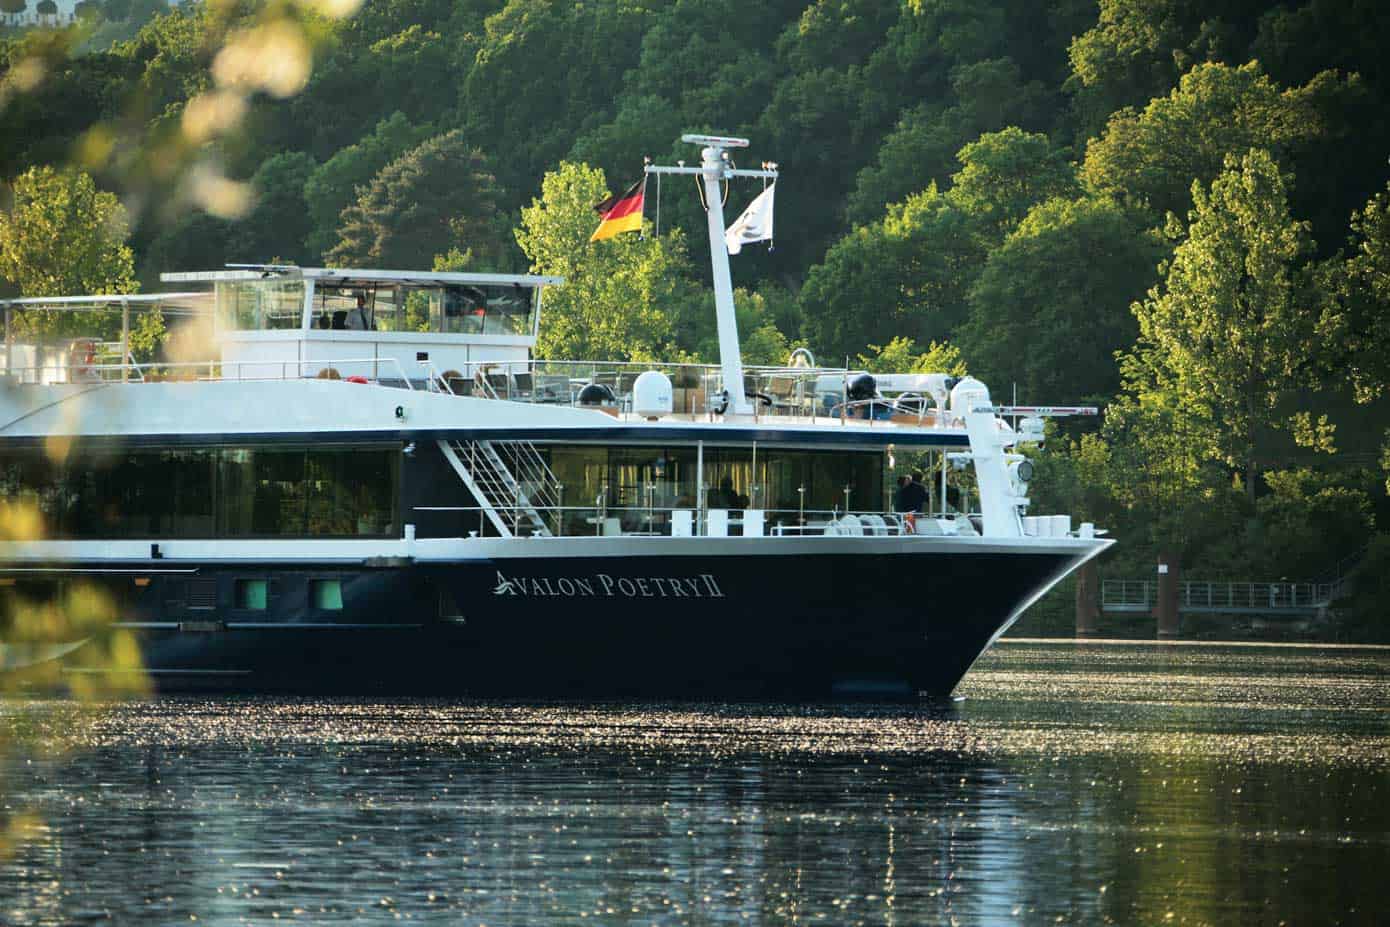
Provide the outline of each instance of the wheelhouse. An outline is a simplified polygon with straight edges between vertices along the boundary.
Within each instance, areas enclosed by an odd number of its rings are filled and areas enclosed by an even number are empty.
[[[427,366],[440,371],[474,369],[485,363],[513,363],[527,360],[537,340],[543,287],[561,282],[559,278],[531,275],[408,272],[261,265],[220,271],[163,274],[164,282],[212,287],[215,335],[224,365],[248,378],[272,376],[343,378],[359,376],[391,385],[424,384],[429,380]]]

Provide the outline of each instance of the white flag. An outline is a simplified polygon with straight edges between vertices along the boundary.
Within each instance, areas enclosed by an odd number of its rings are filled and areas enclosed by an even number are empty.
[[[733,255],[739,254],[743,245],[763,240],[771,240],[773,235],[774,199],[775,183],[766,188],[758,197],[754,199],[739,217],[727,230],[725,235],[728,252]]]

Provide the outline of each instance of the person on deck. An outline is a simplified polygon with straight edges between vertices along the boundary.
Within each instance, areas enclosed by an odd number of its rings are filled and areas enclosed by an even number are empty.
[[[921,481],[921,473],[913,472],[910,477],[909,482],[898,490],[895,502],[895,508],[901,513],[911,513],[916,514],[922,512],[928,499],[928,491]]]
[[[356,306],[348,312],[346,320],[346,328],[350,330],[371,330],[372,327],[367,308],[365,295],[359,292],[356,296]]]

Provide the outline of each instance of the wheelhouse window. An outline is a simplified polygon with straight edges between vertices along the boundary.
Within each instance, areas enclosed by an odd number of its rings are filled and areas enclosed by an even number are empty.
[[[510,335],[531,335],[533,327],[537,290],[517,285],[502,285],[470,284],[443,287],[434,291],[431,305],[433,330],[449,333]]]
[[[301,328],[305,289],[305,280],[268,277],[262,279],[223,281],[217,281],[215,286],[216,310],[219,327],[225,330],[251,331],[297,329]]]

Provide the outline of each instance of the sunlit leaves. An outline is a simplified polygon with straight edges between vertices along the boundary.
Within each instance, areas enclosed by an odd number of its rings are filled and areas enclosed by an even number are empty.
[[[31,169],[14,181],[14,204],[9,212],[0,212],[0,275],[17,286],[25,296],[57,296],[78,293],[127,293],[135,291],[132,251],[124,242],[128,232],[125,212],[112,193],[98,190],[92,178],[84,173],[41,167]]]
[[[547,289],[538,355],[557,358],[654,359],[671,346],[675,332],[669,306],[691,297],[685,279],[688,265],[681,236],[643,237],[629,233],[598,242],[588,240],[599,220],[592,207],[611,193],[602,171],[580,164],[562,163],[558,170],[545,175],[541,197],[524,209],[516,237],[534,272],[564,276],[565,284]]]
[[[1259,467],[1257,448],[1267,432],[1289,429],[1289,419],[1280,412],[1280,402],[1291,390],[1316,384],[1309,358],[1320,321],[1318,311],[1300,296],[1303,268],[1310,246],[1306,226],[1289,217],[1284,179],[1270,154],[1254,148],[1238,160],[1232,158],[1208,190],[1194,183],[1194,203],[1186,239],[1177,247],[1163,283],[1134,308],[1142,331],[1132,370],[1147,389],[1170,394],[1175,405],[1204,423],[1206,442],[1225,464],[1241,469],[1251,498]]]

